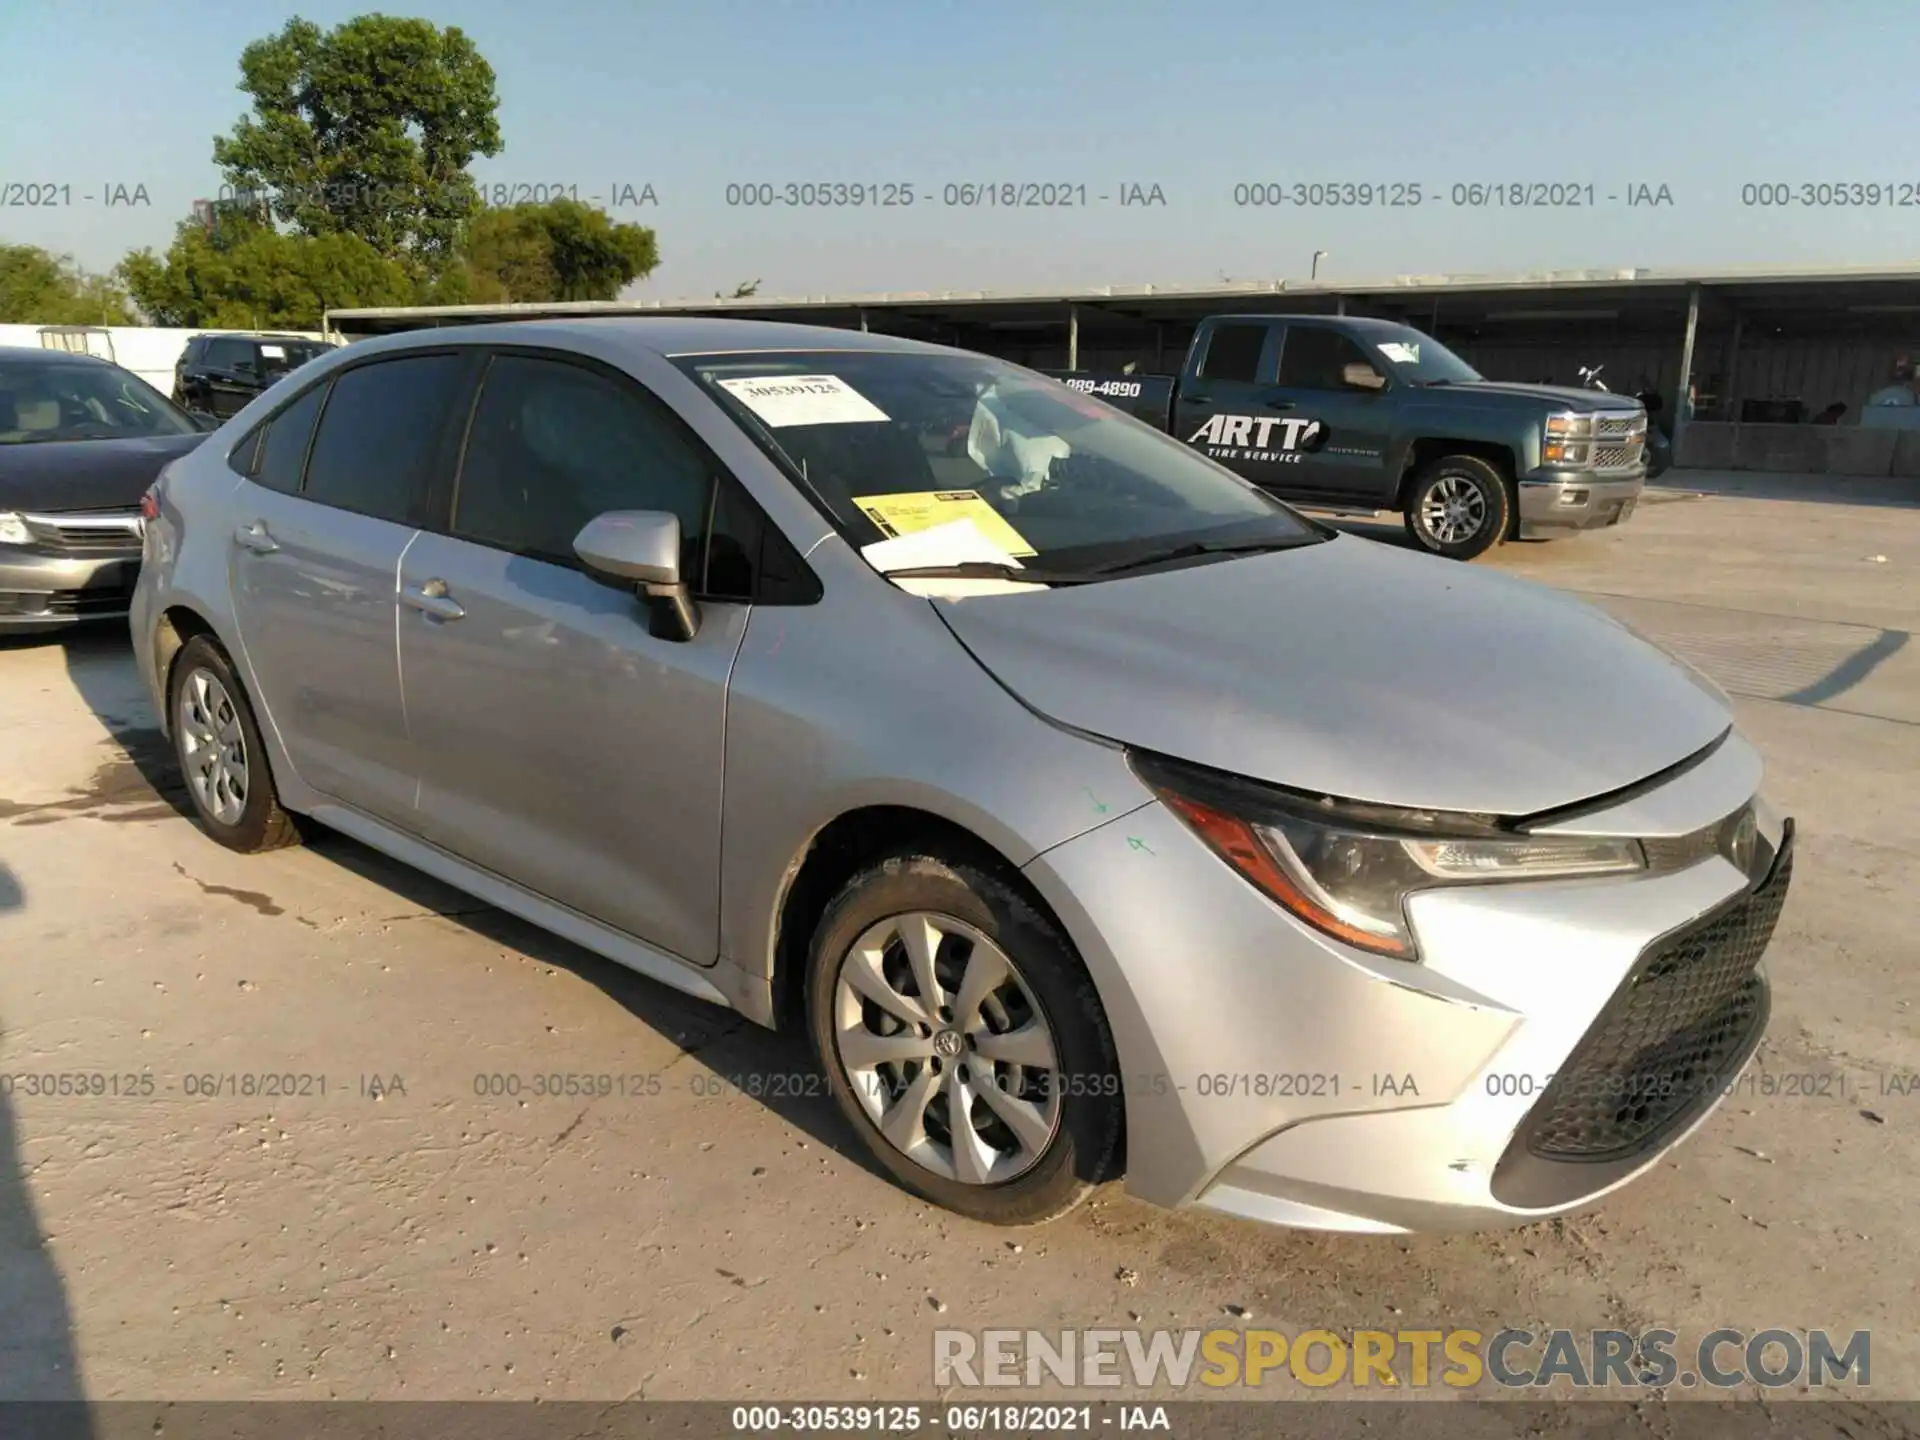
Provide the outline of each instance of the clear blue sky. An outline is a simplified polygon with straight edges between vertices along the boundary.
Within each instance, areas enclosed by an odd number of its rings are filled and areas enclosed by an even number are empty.
[[[656,227],[664,262],[636,296],[699,296],[758,277],[764,296],[961,287],[1012,288],[1305,277],[1314,249],[1329,250],[1322,277],[1604,265],[1846,264],[1920,257],[1920,208],[1789,210],[1742,207],[1744,183],[1842,180],[1920,187],[1920,147],[1911,135],[1920,34],[1913,5],[1624,0],[1595,5],[1197,0],[1183,6],[1073,0],[702,0],[672,5],[615,0],[428,0],[389,8],[465,29],[497,72],[505,152],[473,167],[482,183],[568,185],[584,197],[652,184],[658,205],[613,212]],[[369,6],[269,0],[11,0],[0,64],[0,181],[70,184],[73,204],[50,209],[0,208],[0,240],[48,245],[102,269],[135,245],[163,246],[193,199],[217,191],[210,142],[241,114],[237,54],[295,13],[329,26]],[[747,210],[726,205],[727,183],[811,180],[913,185],[912,209]],[[1426,198],[1418,209],[1237,208],[1233,186],[1250,181],[1418,182]],[[1003,180],[1085,185],[1088,206],[1047,212],[941,205],[946,184]],[[1444,204],[1456,182],[1592,184],[1595,209],[1519,211]],[[1161,186],[1165,207],[1099,202],[1129,183]],[[146,186],[150,207],[105,207],[98,200],[110,185]],[[1628,207],[1630,186],[1669,187],[1671,206]]]

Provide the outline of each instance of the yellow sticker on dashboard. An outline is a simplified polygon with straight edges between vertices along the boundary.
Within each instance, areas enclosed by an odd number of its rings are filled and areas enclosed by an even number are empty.
[[[970,520],[983,536],[1010,556],[1033,556],[1036,552],[1018,531],[973,489],[878,495],[853,498],[853,503],[865,513],[888,539],[911,534],[961,520]]]

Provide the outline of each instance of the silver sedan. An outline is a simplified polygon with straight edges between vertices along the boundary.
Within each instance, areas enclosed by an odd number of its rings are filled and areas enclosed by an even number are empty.
[[[890,337],[748,322],[663,319],[483,325],[371,340],[319,359],[256,399],[155,485],[133,615],[137,653],[208,834],[237,850],[267,850],[324,824],[677,989],[809,1036],[849,1126],[906,1188],[973,1218],[1016,1225],[1052,1218],[1116,1175],[1139,1197],[1289,1225],[1373,1233],[1514,1224],[1589,1206],[1647,1169],[1707,1116],[1761,1040],[1770,994],[1761,961],[1789,882],[1793,828],[1760,800],[1761,763],[1712,684],[1593,609],[1527,583],[1334,533],[1156,430],[1021,367]]]

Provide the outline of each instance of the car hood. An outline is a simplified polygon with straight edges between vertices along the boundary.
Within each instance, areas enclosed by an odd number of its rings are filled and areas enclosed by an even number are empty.
[[[932,602],[957,637],[990,673],[1031,708],[1065,725],[1130,745],[1294,789],[1397,806],[1523,816],[1580,802],[1636,783],[1713,743],[1732,723],[1725,703],[1688,670],[1601,612],[1555,591],[1485,570],[1344,536],[1310,547],[1041,592]]]
[[[1526,383],[1480,380],[1426,388],[1416,392],[1423,396],[1441,399],[1469,397],[1507,404],[1520,402],[1585,413],[1598,410],[1631,410],[1639,407],[1639,403],[1633,396],[1573,387]]]
[[[135,508],[164,465],[193,450],[208,437],[203,432],[184,435],[0,445],[0,509],[48,512]]]

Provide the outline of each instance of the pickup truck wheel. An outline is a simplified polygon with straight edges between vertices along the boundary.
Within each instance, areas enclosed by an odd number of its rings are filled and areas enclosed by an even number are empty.
[[[1501,473],[1486,461],[1473,456],[1454,455],[1433,462],[1417,474],[1407,500],[1404,520],[1409,534],[1424,551],[1448,558],[1469,561],[1502,541],[1508,535],[1513,511],[1511,493]]]

